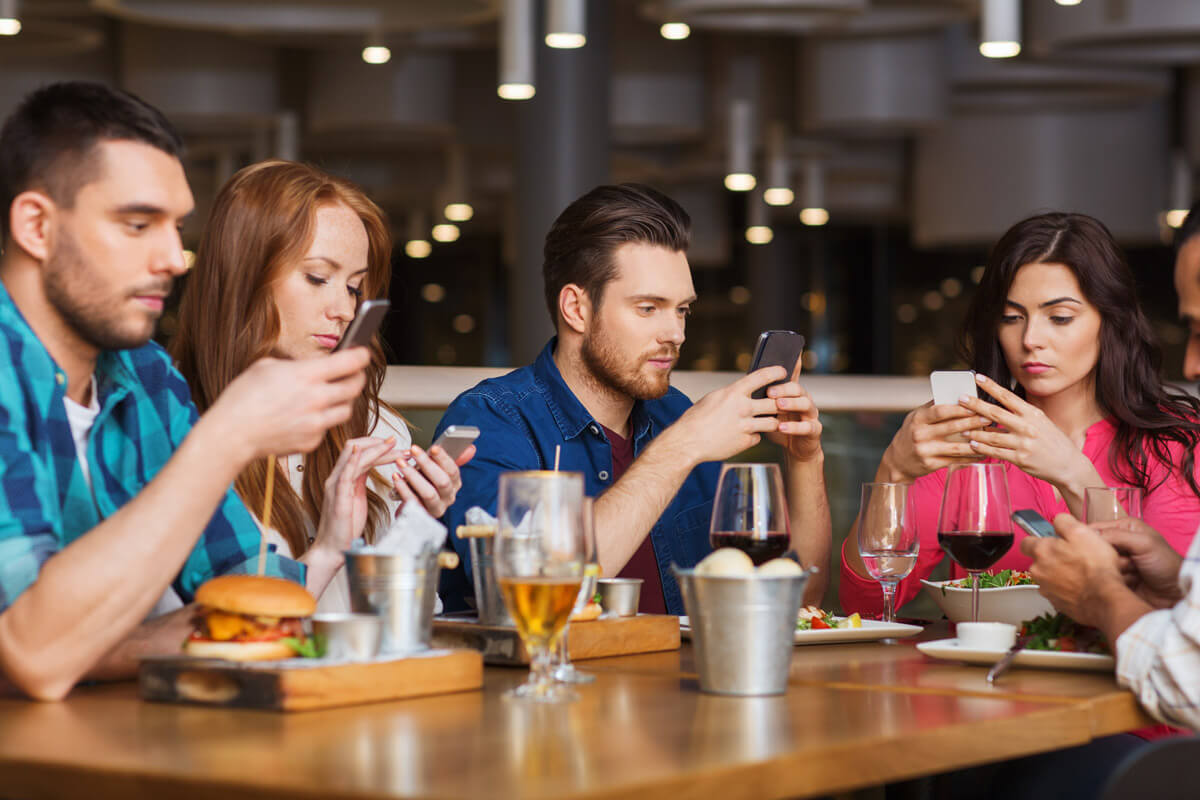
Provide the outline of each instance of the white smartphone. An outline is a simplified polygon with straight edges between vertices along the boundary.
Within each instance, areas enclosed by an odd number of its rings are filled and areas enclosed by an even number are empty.
[[[358,312],[343,335],[334,348],[333,353],[355,346],[367,346],[379,328],[384,318],[390,309],[390,301],[384,299],[364,301],[359,308]]]
[[[451,459],[457,462],[458,459],[480,434],[479,427],[467,425],[450,425],[438,437],[430,447],[441,447]],[[415,459],[408,458],[408,466],[416,467]]]
[[[930,379],[934,405],[957,405],[961,396],[979,397],[974,370],[964,370],[962,371],[935,371],[930,374]]]

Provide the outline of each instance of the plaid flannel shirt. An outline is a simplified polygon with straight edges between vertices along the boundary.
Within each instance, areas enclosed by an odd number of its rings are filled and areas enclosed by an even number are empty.
[[[4,286],[0,283],[0,613],[36,580],[44,562],[127,503],[161,470],[199,418],[186,383],[162,348],[153,342],[135,350],[101,352],[95,373],[100,410],[89,435],[87,456],[91,480],[90,489],[80,466],[63,402],[67,379],[16,307]],[[251,516],[231,487],[172,584],[184,602],[190,602],[199,584],[219,574],[256,571],[260,534]],[[304,572],[301,564],[270,554],[267,573],[303,582]]]
[[[1189,547],[1180,574],[1180,584],[1185,596],[1175,607],[1155,611],[1145,615],[1126,630],[1118,639],[1116,645],[1118,682],[1133,691],[1149,714],[1165,722],[1194,729],[1200,729],[1200,578],[1200,534]]]

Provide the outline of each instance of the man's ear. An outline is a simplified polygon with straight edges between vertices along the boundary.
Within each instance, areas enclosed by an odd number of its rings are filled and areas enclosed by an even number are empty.
[[[572,283],[564,286],[560,291],[558,301],[558,307],[560,318],[569,329],[581,335],[585,333],[592,321],[593,308],[587,293],[581,286]]]
[[[57,206],[50,197],[43,192],[35,190],[26,190],[15,197],[9,210],[9,238],[13,247],[19,248],[38,261],[46,261],[52,249],[53,245],[52,223],[57,212]]]

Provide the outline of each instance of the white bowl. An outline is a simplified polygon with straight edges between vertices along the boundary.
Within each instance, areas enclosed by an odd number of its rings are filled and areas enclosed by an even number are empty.
[[[1054,609],[1050,602],[1040,594],[1037,585],[1029,584],[998,588],[980,588],[979,621],[1008,623],[1015,625],[1046,613],[1053,613]],[[971,589],[949,586],[953,581],[934,582],[922,580],[928,594],[951,621],[958,622],[971,621]]]
[[[959,646],[969,649],[980,650],[1007,650],[1012,647],[1016,640],[1017,632],[1016,625],[996,622],[961,622],[956,625],[956,635]]]

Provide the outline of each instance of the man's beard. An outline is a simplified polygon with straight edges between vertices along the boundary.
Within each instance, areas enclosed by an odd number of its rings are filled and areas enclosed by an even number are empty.
[[[130,331],[129,311],[124,309],[125,302],[131,295],[115,298],[109,295],[110,289],[98,275],[96,269],[87,261],[73,238],[64,230],[60,230],[58,241],[43,270],[43,286],[48,300],[74,333],[97,350],[122,350],[140,347],[148,342],[154,330],[153,324],[144,330]],[[148,292],[170,289],[169,282],[140,290]]]
[[[659,376],[646,375],[641,368],[650,357],[640,358],[631,365],[606,335],[603,327],[598,327],[584,335],[581,351],[582,360],[594,379],[605,389],[639,400],[657,399],[666,394],[670,387],[669,371],[663,370]],[[653,353],[653,357],[677,357],[678,351],[672,348],[666,353]]]

